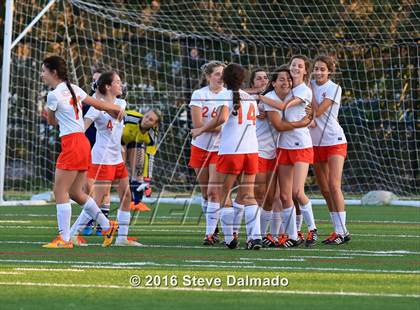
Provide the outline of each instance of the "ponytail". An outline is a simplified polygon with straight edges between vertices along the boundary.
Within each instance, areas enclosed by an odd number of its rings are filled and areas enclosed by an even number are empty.
[[[72,103],[75,108],[79,113],[80,111],[76,95],[72,87],[68,77],[68,73],[66,63],[64,59],[62,57],[54,55],[55,56],[51,56],[44,59],[43,63],[51,72],[56,71],[57,77],[63,81],[64,81],[71,94],[72,98]]]
[[[239,89],[235,90],[232,90],[233,96],[232,98],[233,102],[233,108],[232,115],[237,116],[238,114],[238,112],[241,107],[240,96]]]
[[[233,107],[232,116],[238,116],[238,111],[241,107],[240,96],[239,90],[245,78],[245,71],[241,65],[233,63],[231,63],[224,69],[222,78],[225,83],[228,90],[232,90],[232,97]]]

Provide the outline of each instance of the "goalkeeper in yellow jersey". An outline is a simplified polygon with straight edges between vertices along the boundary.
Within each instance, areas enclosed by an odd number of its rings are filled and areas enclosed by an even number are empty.
[[[152,191],[150,184],[152,173],[154,159],[157,149],[158,130],[161,120],[161,116],[160,111],[152,109],[143,114],[134,110],[128,110],[124,120],[124,126],[121,143],[126,148],[125,158],[130,177],[130,185],[132,200],[130,208],[136,210],[143,212],[151,211],[142,201],[143,195],[149,197]]]

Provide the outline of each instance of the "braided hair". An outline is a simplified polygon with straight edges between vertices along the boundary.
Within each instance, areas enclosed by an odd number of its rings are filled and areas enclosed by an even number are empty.
[[[224,69],[222,78],[228,90],[232,90],[233,98],[232,96],[233,104],[233,108],[232,115],[236,116],[238,115],[238,111],[241,107],[239,90],[245,79],[245,72],[244,68],[240,65],[235,63],[231,63]]]
[[[72,104],[76,110],[77,109],[80,113],[80,109],[77,103],[78,101],[75,93],[71,85],[68,75],[67,66],[65,61],[62,57],[54,55],[46,58],[43,61],[43,65],[47,68],[52,72],[55,70],[58,78],[65,82],[65,83],[71,94],[72,98]]]

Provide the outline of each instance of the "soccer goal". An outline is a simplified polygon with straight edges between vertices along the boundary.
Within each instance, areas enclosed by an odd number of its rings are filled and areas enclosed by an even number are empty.
[[[333,78],[343,89],[342,107],[339,118],[349,142],[348,157],[344,168],[343,187],[346,197],[361,199],[361,195],[372,190],[388,190],[405,199],[418,200],[420,191],[419,166],[419,125],[417,120],[419,109],[419,11],[415,0],[397,1],[209,1],[35,0],[6,0],[1,97],[0,152],[0,202],[29,199],[32,195],[52,188],[55,161],[59,152],[58,129],[47,124],[44,112],[47,90],[40,78],[42,59],[51,54],[59,54],[68,59],[73,82],[89,91],[93,69],[98,67],[111,68],[119,72],[126,86],[126,98],[130,109],[144,110],[149,107],[158,107],[163,113],[163,123],[160,132],[159,149],[154,163],[153,184],[155,191],[170,194],[196,194],[194,172],[187,166],[190,149],[190,121],[188,105],[192,91],[198,88],[202,64],[211,60],[240,63],[250,70],[259,67],[271,72],[288,61],[293,54],[304,54],[312,58],[320,54],[331,55],[336,61],[336,73]],[[321,196],[311,171],[307,183],[308,192],[312,197]]]

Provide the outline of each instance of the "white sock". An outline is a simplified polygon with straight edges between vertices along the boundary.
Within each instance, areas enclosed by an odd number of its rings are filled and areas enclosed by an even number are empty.
[[[260,208],[256,205],[245,206],[245,220],[246,224],[247,242],[251,239],[255,240],[256,239],[261,239],[260,220]]]
[[[240,204],[239,204],[235,201],[233,202],[234,216],[234,225],[233,229],[234,233],[239,234],[241,224],[244,213],[244,205]]]
[[[220,208],[220,203],[210,202],[209,201],[207,205],[206,220],[206,236],[208,236],[214,234],[219,218]]]
[[[118,241],[122,241],[127,240],[128,233],[130,221],[130,217],[131,217],[130,211],[123,211],[119,209],[117,212],[118,228],[118,234],[117,239]]]
[[[302,214],[298,214],[300,215],[296,215],[296,222],[297,230],[300,231],[301,231],[302,222],[303,218]]]
[[[66,203],[58,204],[56,205],[57,215],[57,219],[59,231],[59,233],[64,241],[69,241],[70,239],[70,230],[71,212],[72,214],[71,206],[70,202]]]
[[[281,212],[277,212],[273,211],[272,215],[271,224],[271,233],[276,237],[280,234],[281,218]]]
[[[343,212],[334,212],[335,218],[336,228],[336,232],[341,235],[345,235],[347,233],[346,222],[346,213],[345,211]]]
[[[202,197],[201,198],[201,208],[204,216],[206,215],[207,211],[207,209],[208,201]]]
[[[311,200],[305,205],[300,205],[300,209],[304,220],[308,227],[308,230],[312,230],[316,229],[316,227],[313,213]]]
[[[267,228],[270,221],[271,221],[273,212],[271,211],[267,211],[261,208],[260,213],[260,220],[261,236],[264,237],[266,236],[267,232]]]
[[[296,218],[295,207],[293,206],[288,208],[281,211],[282,220],[282,224],[284,228],[285,232],[291,239],[296,240],[298,239],[297,232],[296,222]]]
[[[233,231],[234,213],[234,209],[231,207],[225,208],[227,207],[221,209],[220,215],[221,225],[224,236],[224,240],[226,244],[229,244],[233,239]]]
[[[82,210],[79,216],[75,222],[72,226],[70,230],[70,236],[72,237],[76,236],[85,228],[88,223],[92,218],[82,209]]]
[[[99,208],[94,200],[90,197],[89,197],[85,204],[84,203],[83,208],[89,216],[95,220],[101,227],[103,231],[109,230],[110,226],[109,221],[102,212]]]

